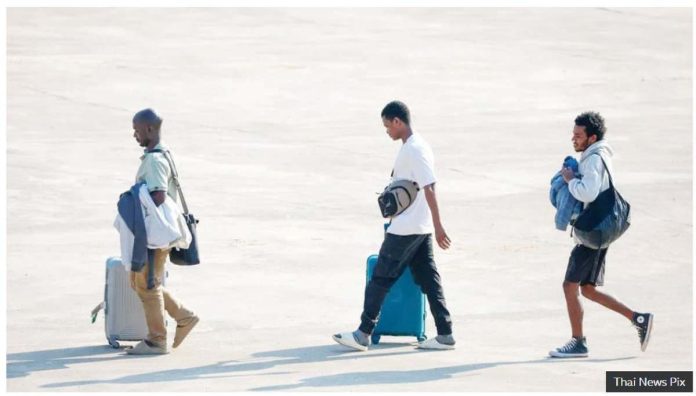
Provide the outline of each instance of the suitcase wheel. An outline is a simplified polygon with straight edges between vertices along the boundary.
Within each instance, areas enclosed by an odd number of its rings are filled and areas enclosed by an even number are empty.
[[[372,344],[376,345],[379,344],[381,336],[373,334],[371,337],[371,340]]]
[[[423,336],[418,336],[417,339],[418,342],[422,342],[426,340],[427,338],[427,336],[425,335],[421,335]]]
[[[108,340],[109,345],[113,348],[116,349],[120,348],[120,343],[113,337],[109,337]]]

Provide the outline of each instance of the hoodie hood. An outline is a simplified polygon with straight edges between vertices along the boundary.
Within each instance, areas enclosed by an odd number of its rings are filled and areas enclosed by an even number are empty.
[[[594,143],[590,146],[582,153],[581,157],[581,161],[585,160],[587,157],[596,153],[602,155],[603,157],[610,158],[612,157],[614,153],[612,148],[607,141],[603,139]]]

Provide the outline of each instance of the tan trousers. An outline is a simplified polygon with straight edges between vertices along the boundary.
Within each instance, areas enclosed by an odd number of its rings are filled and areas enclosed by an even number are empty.
[[[162,283],[165,272],[165,263],[168,257],[169,249],[156,249],[154,252],[154,273],[155,287],[152,289],[147,289],[147,278],[149,269],[147,264],[141,272],[131,272],[131,283],[142,301],[149,333],[146,339],[150,342],[160,346],[166,346],[167,334],[164,312],[165,311],[180,325],[186,325],[188,319],[193,318],[193,313],[184,307],[168,292],[163,288]]]

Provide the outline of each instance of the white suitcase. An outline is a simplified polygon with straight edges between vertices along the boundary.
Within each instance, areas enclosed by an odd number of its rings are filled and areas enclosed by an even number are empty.
[[[109,344],[114,348],[120,348],[119,341],[139,341],[145,339],[148,333],[142,302],[137,294],[130,286],[129,272],[125,270],[119,257],[109,257],[106,262],[106,279],[104,293],[104,301],[92,311],[92,322],[96,321],[96,315],[100,309],[104,308],[105,324],[105,334]],[[163,283],[165,283],[168,276],[165,272]]]

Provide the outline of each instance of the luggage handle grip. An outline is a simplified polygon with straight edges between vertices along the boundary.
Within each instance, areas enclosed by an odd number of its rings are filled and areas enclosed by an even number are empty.
[[[91,323],[95,323],[97,316],[100,310],[104,308],[104,303],[102,300],[91,312]]]

